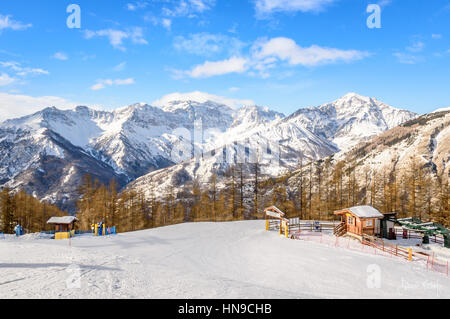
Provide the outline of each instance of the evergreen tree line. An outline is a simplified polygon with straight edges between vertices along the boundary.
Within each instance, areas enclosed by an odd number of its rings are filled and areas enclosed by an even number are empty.
[[[54,228],[45,223],[52,217],[62,216],[67,215],[55,206],[40,201],[22,191],[15,194],[8,188],[3,188],[0,193],[0,232],[8,234],[14,233],[14,229],[17,224],[21,225],[25,233],[31,233],[50,230]]]

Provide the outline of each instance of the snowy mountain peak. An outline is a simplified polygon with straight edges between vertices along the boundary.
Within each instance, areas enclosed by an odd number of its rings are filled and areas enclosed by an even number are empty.
[[[235,113],[234,117],[234,121],[231,127],[235,127],[245,123],[254,126],[278,120],[284,118],[285,116],[284,114],[270,110],[268,107],[264,107],[253,105],[251,106],[245,106],[241,108]]]
[[[397,109],[375,99],[354,93],[349,93],[344,96],[332,102],[320,106],[301,109],[285,120],[293,122],[307,129],[317,135],[331,141],[341,150],[348,150],[360,142],[380,134],[385,131],[401,124],[415,117],[415,113],[409,111]]]

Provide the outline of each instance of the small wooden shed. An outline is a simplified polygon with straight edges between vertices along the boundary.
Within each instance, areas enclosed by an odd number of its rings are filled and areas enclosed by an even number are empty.
[[[346,233],[352,235],[361,236],[364,234],[374,236],[376,232],[376,221],[384,218],[384,215],[372,206],[358,206],[354,207],[338,211],[337,210],[334,214],[341,217],[341,224]]]
[[[275,206],[271,206],[271,207],[265,209],[266,229],[267,230],[271,230],[278,229],[281,235],[283,231],[285,231],[284,232],[287,238],[288,237],[289,229],[289,220],[284,217],[285,213],[283,212]]]
[[[75,229],[75,224],[78,220],[76,217],[72,216],[65,216],[63,217],[54,217],[50,218],[47,222],[47,224],[51,225],[55,225],[55,231],[58,232],[70,232]]]

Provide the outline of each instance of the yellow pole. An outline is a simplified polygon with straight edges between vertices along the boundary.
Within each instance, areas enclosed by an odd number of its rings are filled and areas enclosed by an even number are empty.
[[[409,248],[409,256],[408,260],[411,261],[412,261],[412,248]]]
[[[95,236],[98,236],[98,226],[96,223],[94,227],[95,227]]]
[[[285,224],[285,237],[288,238],[289,236],[289,229],[288,224]]]
[[[269,231],[269,221],[270,220],[266,219],[266,231]]]

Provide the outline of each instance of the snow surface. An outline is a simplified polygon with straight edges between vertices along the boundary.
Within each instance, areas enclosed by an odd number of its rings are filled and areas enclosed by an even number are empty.
[[[0,298],[390,298],[450,298],[450,279],[441,274],[428,272],[423,267],[404,260],[328,246],[312,242],[285,239],[274,232],[265,232],[264,221],[245,222],[184,224],[108,237],[94,237],[87,235],[73,238],[69,247],[69,240],[56,241],[29,235],[19,239],[9,236],[0,240],[0,266],[2,276],[0,280]],[[380,271],[380,288],[369,288],[374,269]],[[67,282],[74,283],[71,279],[78,271],[81,276],[80,288],[67,286]]]
[[[61,217],[54,217],[50,218],[47,222],[47,224],[70,224],[73,222],[78,220],[76,217],[72,216],[65,216]]]
[[[349,209],[352,213],[354,213],[357,217],[362,218],[382,218],[385,216],[382,214],[376,209],[370,206],[357,206]]]

